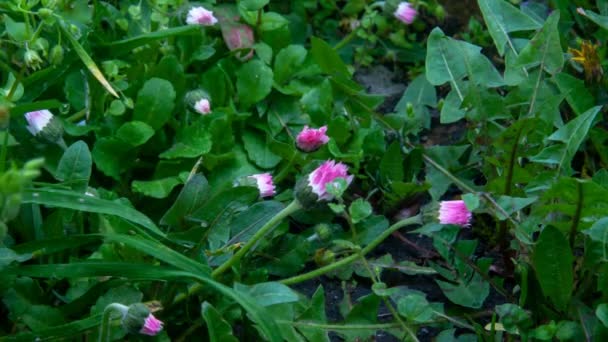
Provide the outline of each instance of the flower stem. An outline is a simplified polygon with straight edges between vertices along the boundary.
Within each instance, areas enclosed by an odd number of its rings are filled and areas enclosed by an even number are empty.
[[[110,323],[111,315],[112,311],[118,311],[124,316],[128,310],[127,306],[117,303],[112,303],[105,307],[103,314],[102,321],[100,327],[99,342],[106,342],[110,341]]]
[[[334,50],[337,51],[338,51],[341,49],[354,39],[357,35],[358,28],[357,28],[353,30],[347,35],[339,42],[334,46]]]
[[[216,278],[234,265],[251,249],[256,245],[258,241],[268,233],[280,222],[285,218],[303,207],[301,205],[297,200],[294,200],[286,207],[278,213],[271,219],[260,229],[252,237],[243,247],[228,260],[222,264],[211,273],[212,277]]]
[[[286,285],[296,284],[323,275],[355,261],[364,255],[370,252],[395,231],[396,231],[403,227],[410,225],[422,224],[421,215],[417,215],[397,222],[391,226],[365,247],[358,253],[353,254],[347,257],[328,265],[304,274],[281,280],[280,282]]]

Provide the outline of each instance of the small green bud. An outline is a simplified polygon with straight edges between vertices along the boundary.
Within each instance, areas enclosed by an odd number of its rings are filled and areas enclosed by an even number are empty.
[[[332,235],[332,230],[329,225],[325,223],[320,223],[322,224],[317,224],[314,228],[315,233],[321,241],[326,241],[330,239]]]
[[[314,260],[317,265],[322,266],[327,265],[335,261],[335,253],[330,250],[329,250],[323,248],[316,250],[314,256]]]
[[[46,19],[52,16],[53,15],[53,11],[51,9],[47,8],[42,8],[38,10],[37,14],[41,17],[39,18]]]
[[[55,45],[51,50],[49,56],[49,61],[51,64],[56,66],[61,64],[63,62],[64,56],[64,50],[61,45]]]
[[[446,13],[444,7],[438,4],[437,5],[434,10],[434,14],[437,19],[441,21],[442,21],[445,19]]]
[[[37,158],[28,161],[25,163],[23,168],[26,170],[39,170],[44,164],[44,158]]]
[[[150,312],[147,306],[141,303],[137,303],[129,306],[127,312],[124,316],[122,323],[123,327],[128,331],[132,333],[139,333],[143,325],[145,320],[149,316]]]

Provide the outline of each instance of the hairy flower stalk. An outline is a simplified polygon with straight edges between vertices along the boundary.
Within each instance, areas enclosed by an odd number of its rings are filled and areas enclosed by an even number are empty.
[[[311,152],[316,150],[329,141],[329,138],[326,134],[327,126],[323,126],[317,129],[311,128],[304,126],[303,130],[299,133],[296,139],[296,144],[299,149],[305,152]]]
[[[394,16],[399,20],[408,25],[412,24],[417,16],[417,12],[415,8],[408,2],[400,2],[394,14]]]

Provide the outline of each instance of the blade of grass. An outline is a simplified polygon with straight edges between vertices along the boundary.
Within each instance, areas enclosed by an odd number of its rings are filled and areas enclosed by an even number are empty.
[[[275,342],[281,342],[282,340],[277,324],[266,311],[251,299],[224,285],[211,279],[209,275],[191,273],[158,266],[153,267],[149,264],[140,263],[102,262],[81,262],[65,264],[31,265],[8,269],[5,273],[31,277],[54,278],[74,278],[111,276],[115,277],[128,278],[134,280],[146,280],[187,281],[194,280],[209,287],[239,303],[249,314],[253,321],[257,323],[268,341]]]
[[[118,98],[119,96],[104,76],[101,71],[79,42],[76,40],[69,30],[65,28],[63,24],[59,26],[63,33],[68,39],[72,45],[77,54],[85,65],[93,75],[107,91],[115,97]]]
[[[176,27],[158,31],[148,33],[134,37],[108,43],[100,45],[105,48],[111,48],[111,53],[120,54],[130,53],[132,49],[160,39],[168,38],[168,37],[187,34],[192,34],[200,31],[199,25],[190,25],[186,26]]]

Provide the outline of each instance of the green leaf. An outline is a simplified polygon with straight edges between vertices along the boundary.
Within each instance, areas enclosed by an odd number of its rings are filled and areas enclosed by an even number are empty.
[[[171,83],[163,79],[157,78],[152,78],[146,81],[138,93],[133,116],[133,120],[145,122],[156,131],[160,128],[170,119],[174,106],[176,94]]]
[[[132,147],[140,146],[147,142],[154,134],[154,129],[150,126],[144,122],[138,121],[132,121],[124,123],[116,132],[116,137]]]
[[[209,338],[210,342],[238,342],[238,339],[233,335],[231,325],[227,322],[226,322],[220,314],[212,305],[205,301],[201,306],[201,312],[204,319],[207,325],[207,329],[209,334]]]
[[[427,107],[436,107],[437,103],[437,99],[435,87],[426,79],[425,75],[422,74],[417,77],[409,84],[395,108],[395,111],[401,115],[406,116],[408,115],[407,110],[408,105],[412,106],[412,108],[415,118],[406,117],[408,121],[414,121],[418,128],[430,129],[430,115]]]
[[[534,250],[532,259],[535,270],[544,295],[560,310],[565,310],[570,302],[570,298],[573,290],[573,255],[567,240],[562,232],[552,226],[548,226],[543,229]]]
[[[331,84],[329,80],[325,79],[317,87],[313,88],[303,95],[300,100],[303,110],[311,116],[312,122],[321,125],[329,120],[330,113],[332,113],[334,103]]]
[[[178,177],[168,177],[160,179],[148,181],[136,181],[138,180],[132,182],[132,190],[150,197],[162,199],[167,197],[176,186],[182,183],[182,180]]]
[[[120,174],[128,169],[132,163],[135,156],[131,149],[126,149],[124,142],[114,137],[105,137],[97,140],[93,148],[92,155],[97,168],[105,174],[116,179],[120,179]]]
[[[259,135],[254,133],[250,131],[245,131],[242,137],[243,138],[244,146],[248,156],[255,164],[261,168],[265,169],[269,169],[274,167],[280,162],[282,158],[271,151],[269,144],[262,139]]]
[[[511,50],[517,54],[514,44],[508,34],[512,32],[532,30],[538,29],[541,26],[531,18],[512,5],[508,2],[503,0],[479,0],[478,4],[483,16],[489,32],[493,39],[500,55],[503,56],[505,52],[505,45],[508,45]]]
[[[435,28],[429,35],[426,59],[426,78],[432,84],[437,86],[449,82],[452,86],[459,94],[461,101],[464,97],[457,82],[467,75],[472,82],[489,87],[495,87],[503,85],[504,81],[496,69],[492,64],[481,52],[481,47],[447,37],[440,28]]]
[[[514,213],[520,210],[537,201],[537,197],[527,198],[521,198],[506,196],[500,196],[497,200],[497,204],[509,215]],[[503,220],[507,219],[501,211],[497,211],[496,213],[499,219],[499,220]]]
[[[598,305],[595,312],[597,317],[602,323],[604,327],[608,328],[608,304],[604,303]]]
[[[261,9],[269,3],[269,0],[243,0],[241,1],[240,2],[240,6],[241,6],[248,11],[256,11]]]
[[[172,205],[163,216],[160,221],[160,225],[179,226],[185,224],[184,219],[200,208],[205,203],[209,196],[209,186],[205,177],[200,173],[194,175],[185,185]]]
[[[389,184],[394,181],[403,181],[405,173],[403,165],[403,158],[399,142],[395,141],[388,147],[380,162],[380,174],[384,183]]]
[[[200,28],[196,25],[187,25],[185,26],[181,26],[150,32],[134,37],[102,44],[100,45],[106,48],[107,52],[113,55],[119,55],[132,53],[132,50],[140,46],[159,40],[174,36],[190,34],[188,35],[196,35],[200,34]]]
[[[523,49],[520,53],[515,62],[515,67],[525,67],[534,65],[538,65],[550,74],[555,74],[561,69],[564,63],[564,58],[560,40],[560,34],[558,29],[559,15],[559,11],[554,11],[549,17],[541,29],[534,37]]]
[[[186,127],[179,131],[176,139],[176,143],[170,148],[159,155],[160,158],[172,159],[181,158],[196,158],[211,151],[212,145],[212,140],[211,135],[208,130],[203,121],[199,120],[190,126]]]
[[[572,174],[571,162],[582,143],[585,140],[595,118],[602,107],[597,106],[588,110],[584,113],[572,120],[549,136],[546,140],[557,142],[557,143],[547,147],[538,154],[529,159],[538,163],[558,165],[558,175],[562,170],[567,175]]]
[[[271,91],[273,83],[273,71],[260,60],[252,60],[241,67],[238,72],[237,83],[238,97],[244,108],[246,108],[264,99]]]
[[[278,13],[272,12],[264,12],[262,15],[262,19],[261,24],[259,27],[261,31],[271,31],[279,29],[287,25],[290,22],[286,18]]]
[[[23,192],[23,203],[33,203],[41,205],[71,209],[81,211],[112,215],[120,217],[128,221],[141,225],[157,235],[163,236],[165,235],[148,217],[136,210],[120,203],[97,198],[70,191],[51,189],[30,189]]]
[[[372,214],[372,208],[371,204],[367,201],[360,198],[351,203],[349,209],[349,213],[353,222],[355,224],[363,220]]]
[[[325,300],[324,289],[320,284],[311,299],[310,304],[302,314],[298,317],[298,321],[322,324],[326,324],[327,320],[325,308]],[[328,333],[322,329],[312,327],[305,325],[298,325],[297,328],[309,341],[321,341],[319,342],[329,341]]]
[[[19,254],[11,249],[4,247],[0,247],[0,271],[2,271],[6,266],[10,265],[13,261],[21,262],[29,260],[33,256],[30,254]]]
[[[585,9],[584,11],[583,9],[583,16],[587,18],[602,28],[606,30],[608,30],[608,16],[604,15],[600,15],[590,10]]]
[[[230,229],[232,236],[230,240],[227,244],[234,244],[240,242],[247,241],[265,224],[285,207],[282,203],[275,201],[262,201],[254,204],[245,210],[235,215],[234,219],[230,221]]]
[[[6,14],[4,14],[4,21],[7,34],[8,33],[9,37],[18,42],[22,42],[30,39],[27,34],[27,27],[25,23],[12,21],[14,20]]]
[[[297,294],[287,286],[277,282],[268,282],[264,283],[259,283],[252,286],[249,286],[236,283],[233,288],[238,292],[254,301],[259,305],[264,307],[277,304],[295,302],[299,299]]]
[[[323,40],[313,36],[311,39],[311,53],[315,61],[321,68],[324,73],[331,75],[339,75],[343,77],[349,78],[350,74],[346,65],[335,50]]]
[[[78,192],[84,193],[87,189],[92,170],[92,158],[86,143],[82,141],[77,141],[66,150],[59,162],[56,173],[57,178],[70,186],[74,190]]]
[[[573,76],[562,72],[555,75],[554,79],[561,93],[565,94],[567,102],[568,102],[576,114],[579,115],[591,108],[595,103],[595,98],[586,87],[584,81]]]
[[[289,78],[299,70],[306,59],[307,51],[302,45],[291,45],[278,52],[275,59],[274,68],[274,78],[277,83],[282,84],[286,82]]]
[[[456,284],[439,280],[435,281],[449,300],[456,304],[467,307],[477,309],[482,307],[483,303],[489,294],[489,285],[476,271],[470,279],[457,279]]]
[[[428,321],[432,319],[434,315],[432,308],[426,298],[420,294],[412,293],[400,298],[397,304],[397,308],[399,313],[410,321],[419,322],[424,322]]]

